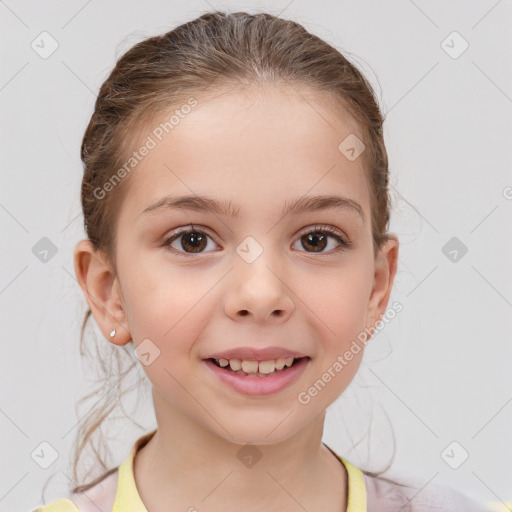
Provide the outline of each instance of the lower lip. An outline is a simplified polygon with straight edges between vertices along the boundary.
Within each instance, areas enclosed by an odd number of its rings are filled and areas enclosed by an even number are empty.
[[[206,364],[222,382],[229,385],[236,390],[242,393],[250,395],[266,395],[278,392],[284,389],[298,379],[310,362],[310,358],[304,357],[294,365],[272,376],[265,377],[247,376],[240,375],[225,369],[218,366],[210,360],[204,360]]]

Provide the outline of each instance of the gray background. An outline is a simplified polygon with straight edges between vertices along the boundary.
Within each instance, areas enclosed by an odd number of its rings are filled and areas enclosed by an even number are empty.
[[[39,504],[44,483],[53,476],[45,494],[46,502],[64,495],[70,482],[69,457],[77,426],[88,407],[78,412],[74,402],[90,390],[90,370],[79,357],[78,342],[85,301],[73,273],[73,246],[84,236],[79,198],[82,169],[78,150],[98,89],[120,55],[140,39],[164,32],[213,8],[269,12],[296,20],[343,51],[370,78],[386,115],[385,134],[390,160],[393,205],[391,229],[401,240],[399,270],[390,304],[398,300],[405,309],[372,340],[357,378],[328,412],[324,441],[357,466],[377,470],[388,463],[394,446],[391,425],[396,438],[396,457],[388,475],[415,475],[426,485],[439,482],[488,500],[511,500],[512,338],[511,138],[512,80],[510,31],[512,10],[511,1],[315,1],[238,2],[116,1],[0,1],[1,72],[0,84],[2,179],[0,190],[0,218],[3,248],[0,269],[0,290],[2,338],[0,420],[0,511],[26,510]],[[126,410],[140,425],[121,419],[110,422],[107,428],[113,466],[123,461],[136,438],[156,425],[148,393],[126,399]],[[30,45],[45,30],[60,46],[45,60]],[[43,263],[32,250],[46,236],[57,248],[56,254]],[[33,460],[32,452],[48,453],[47,441],[59,455],[46,470]],[[467,246],[467,253],[453,261],[443,248],[454,236],[456,247]],[[463,39],[454,39],[454,30],[470,45],[461,55]],[[467,460],[454,470],[463,453],[469,453]],[[454,451],[442,452],[454,440]]]

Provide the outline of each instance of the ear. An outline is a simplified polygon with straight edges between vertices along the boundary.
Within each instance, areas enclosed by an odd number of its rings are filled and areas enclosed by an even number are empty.
[[[378,253],[375,259],[374,282],[368,305],[367,316],[370,320],[365,327],[369,329],[373,332],[376,322],[381,319],[385,312],[387,307],[393,284],[397,269],[399,246],[398,238],[394,235],[390,235],[391,239],[384,243],[381,249]]]
[[[127,321],[123,300],[116,272],[104,253],[96,251],[90,240],[81,240],[74,249],[74,268],[77,279],[95,319],[105,338],[116,345],[124,345],[132,340]],[[117,330],[115,336],[111,338],[110,334],[113,329]]]

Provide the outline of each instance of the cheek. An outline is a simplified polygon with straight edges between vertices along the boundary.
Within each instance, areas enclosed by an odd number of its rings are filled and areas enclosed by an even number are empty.
[[[128,278],[126,305],[126,311],[129,318],[129,323],[134,340],[138,342],[145,338],[153,339],[166,350],[170,350],[181,341],[188,339],[201,328],[201,319],[208,318],[206,307],[208,300],[208,293],[216,283],[213,277],[188,269],[173,267],[168,263],[162,262],[160,257],[151,262],[142,262],[138,265],[132,265],[127,274],[133,276]]]
[[[320,278],[317,274],[316,279],[304,280],[299,297],[304,297],[304,310],[318,331],[323,334],[324,339],[329,341],[329,345],[341,349],[364,329],[364,323],[371,287],[371,281],[367,270],[349,267],[337,271],[333,269]]]

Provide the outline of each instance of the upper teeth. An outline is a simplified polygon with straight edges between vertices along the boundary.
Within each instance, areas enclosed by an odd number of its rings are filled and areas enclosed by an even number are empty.
[[[229,364],[231,370],[235,371],[242,370],[247,373],[256,373],[269,374],[276,370],[282,370],[285,366],[289,367],[293,364],[294,358],[290,357],[288,358],[279,358],[276,360],[258,361],[231,359],[216,359],[216,361],[221,367],[225,367]]]

